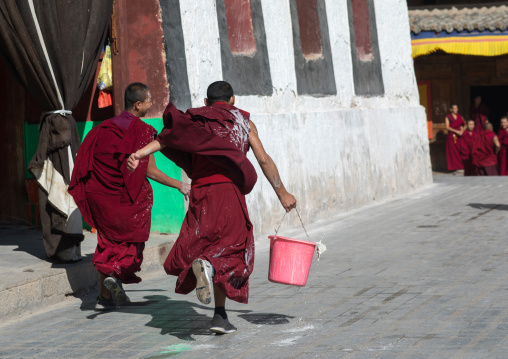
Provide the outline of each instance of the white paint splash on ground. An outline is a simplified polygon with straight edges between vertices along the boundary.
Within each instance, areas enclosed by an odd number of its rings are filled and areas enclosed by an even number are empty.
[[[315,329],[314,325],[306,325],[306,326],[299,328],[294,328],[285,330],[282,332],[291,333],[302,332]]]
[[[193,345],[192,348],[194,350],[201,350],[212,349],[216,347],[215,345],[207,344],[199,344],[197,345]]]
[[[302,337],[300,336],[296,336],[294,337],[288,338],[283,340],[272,343],[272,345],[281,346],[288,346],[296,344],[296,342]]]

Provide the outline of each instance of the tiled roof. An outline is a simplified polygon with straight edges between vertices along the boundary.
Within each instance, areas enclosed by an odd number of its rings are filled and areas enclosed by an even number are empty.
[[[431,31],[438,32],[445,31],[449,33],[455,30],[460,31],[472,31],[477,30],[481,31],[488,30],[492,31],[499,30],[506,30],[508,26],[508,6],[498,6],[475,8],[466,8],[458,9],[454,7],[446,9],[418,10],[410,10],[409,13],[411,31],[416,34],[422,31]]]

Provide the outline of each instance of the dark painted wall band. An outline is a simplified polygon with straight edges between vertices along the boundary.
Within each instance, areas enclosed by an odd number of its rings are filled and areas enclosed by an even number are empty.
[[[295,64],[295,68],[297,83],[297,91],[299,95],[313,95],[317,96],[328,95],[334,95],[337,93],[329,36],[326,11],[324,0],[317,0],[317,7],[320,26],[322,46],[322,57],[314,60],[306,60],[303,55],[301,43],[296,0],[290,0],[290,7],[293,31],[293,40]]]
[[[361,61],[358,56],[356,46],[356,40],[353,19],[352,0],[348,0],[348,14],[350,34],[351,52],[352,57],[355,94],[362,96],[380,96],[384,95],[384,88],[377,32],[376,20],[373,0],[366,0],[368,5],[370,32],[373,58],[369,61]]]
[[[236,95],[263,95],[268,96],[272,95],[273,91],[269,62],[263,16],[261,4],[261,0],[251,0],[252,21],[257,50],[253,57],[237,55],[233,55],[230,48],[227,29],[224,0],[217,0],[216,4],[220,38],[223,80],[229,82],[232,86]]]
[[[160,4],[162,19],[162,25],[164,36],[164,47],[166,55],[166,69],[170,92],[170,99],[178,109],[184,111],[192,106],[191,101],[191,97],[188,79],[187,64],[186,62],[184,37],[180,12],[180,0],[160,0]]]

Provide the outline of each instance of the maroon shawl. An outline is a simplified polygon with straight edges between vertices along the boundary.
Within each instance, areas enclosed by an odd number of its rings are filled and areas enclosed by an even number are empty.
[[[221,169],[221,173],[228,172],[228,176],[244,195],[250,193],[257,180],[257,174],[252,164],[247,158],[245,153],[230,138],[231,129],[225,123],[235,121],[235,114],[238,110],[243,116],[249,115],[231,105],[223,103],[215,103],[211,106],[190,109],[184,113],[180,111],[170,102],[163,115],[164,128],[156,139],[161,143],[167,146],[161,152],[173,162],[184,170],[191,179],[193,178],[192,158],[193,154],[206,156]]]
[[[477,167],[481,168],[482,167],[497,166],[497,157],[495,153],[494,148],[493,138],[496,136],[494,132],[489,130],[485,130],[476,135],[473,140],[472,155],[473,164]]]
[[[119,170],[123,176],[123,188],[119,191],[120,198],[118,204],[122,207],[138,206],[142,204],[143,208],[138,208],[140,212],[146,210],[146,205],[152,206],[151,201],[146,201],[140,193],[145,193],[149,184],[146,178],[146,172],[148,165],[148,157],[141,160],[138,169],[132,173],[127,169],[125,159],[132,153],[138,150],[153,140],[156,133],[154,129],[129,113],[124,111],[121,115],[106,121],[92,129],[85,138],[78,152],[76,159],[68,192],[72,195],[86,222],[97,229],[86,196],[88,182],[94,167],[94,153],[100,131],[110,131],[112,135],[112,141],[119,138],[114,157],[121,163]],[[128,212],[137,212],[137,208],[129,208]],[[124,123],[128,123],[128,128],[124,128]],[[118,207],[117,211],[122,210]]]

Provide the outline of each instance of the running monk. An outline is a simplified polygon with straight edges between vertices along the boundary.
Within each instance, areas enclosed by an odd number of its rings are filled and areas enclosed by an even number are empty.
[[[230,83],[219,81],[211,84],[208,88],[204,107],[190,109],[185,113],[181,112],[170,102],[164,113],[164,128],[157,140],[130,156],[128,165],[133,171],[138,165],[139,159],[160,150],[186,172],[192,180],[192,187],[189,206],[180,234],[164,264],[167,274],[178,276],[176,293],[186,294],[195,289],[198,299],[205,304],[209,304],[213,293],[215,301],[215,310],[210,330],[219,334],[231,333],[237,329],[228,321],[225,309],[226,298],[247,304],[249,279],[254,263],[254,248],[253,227],[248,214],[245,197],[252,189],[256,181],[256,173],[246,154],[250,147],[285,210],[289,211],[296,207],[296,199],[286,191],[274,162],[264,149],[254,124],[249,118],[249,114],[235,107],[235,97]]]
[[[125,89],[125,110],[120,115],[105,121],[90,131],[79,150],[68,191],[74,198],[86,222],[97,230],[98,243],[93,259],[93,264],[100,274],[100,292],[96,304],[96,310],[110,309],[130,302],[121,283],[137,283],[142,280],[134,273],[139,271],[142,262],[144,245],[149,236],[153,198],[152,188],[146,177],[168,186],[179,189],[182,194],[189,195],[190,186],[167,176],[156,167],[153,155],[140,161],[137,173],[130,173],[125,164],[129,155],[154,140],[157,133],[153,127],[144,123],[139,117],[144,117],[152,104],[151,95],[147,86],[140,83],[132,83]]]

